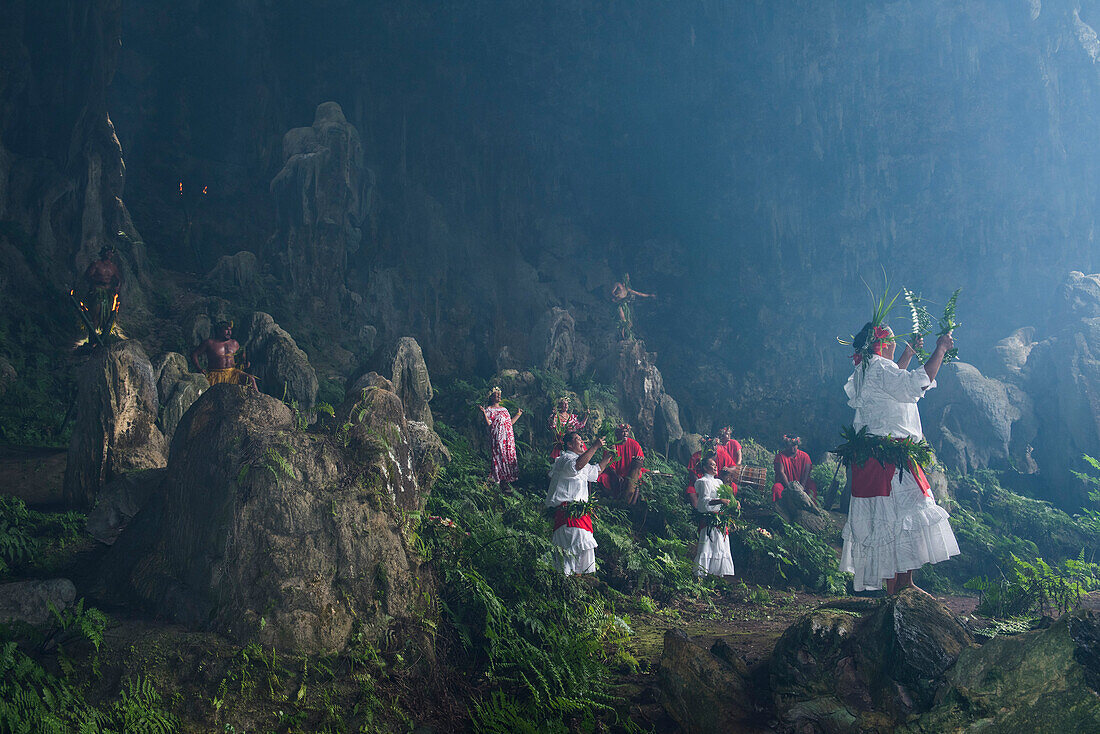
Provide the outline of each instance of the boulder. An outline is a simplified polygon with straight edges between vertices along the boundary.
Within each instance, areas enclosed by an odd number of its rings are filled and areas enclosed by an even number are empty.
[[[425,423],[430,429],[433,425],[433,419],[428,403],[433,399],[434,394],[429,375],[420,346],[413,337],[402,337],[397,343],[391,369],[393,390],[403,403],[407,419]]]
[[[75,585],[68,579],[58,579],[23,581],[0,585],[0,624],[15,622],[21,622],[32,625],[42,625],[51,619],[50,605],[60,611],[72,605],[76,597]]]
[[[292,336],[276,324],[270,315],[262,312],[254,312],[249,326],[247,339],[244,345],[246,356],[250,363],[249,372],[257,377],[260,390],[274,397],[289,402],[296,401],[300,409],[307,410],[314,406],[318,389],[318,382],[316,374],[305,353],[299,348]]]
[[[392,623],[409,626],[408,635],[422,635],[414,620],[424,614],[426,580],[403,534],[407,513],[425,503],[431,478],[417,473],[409,430],[401,403],[393,392],[372,388],[339,407],[335,437],[298,431],[290,408],[280,401],[242,386],[215,385],[198,399],[178,426],[172,456],[159,489],[147,507],[116,542],[103,567],[108,590],[123,582],[151,610],[192,626],[210,628],[232,638],[305,653],[329,653],[343,650],[355,631],[374,641]]]
[[[999,362],[995,368],[995,376],[1010,378],[1019,377],[1035,344],[1035,327],[1023,327],[1016,330],[1009,336],[997,342],[994,346],[993,351]]]
[[[144,506],[163,478],[165,469],[150,469],[124,475],[110,482],[102,488],[97,498],[96,505],[87,515],[86,526],[87,532],[98,541],[107,545],[113,545],[121,533]]]
[[[934,399],[923,406],[925,434],[936,449],[937,457],[948,466],[962,473],[969,473],[987,467],[1005,469],[1014,464],[1013,451],[1015,446],[1026,445],[1028,431],[1033,425],[1032,404],[1027,395],[1016,386],[996,379],[984,377],[978,369],[967,363],[957,362],[942,369],[938,376]]]
[[[779,732],[861,732],[871,730],[890,730],[898,722],[931,709],[938,684],[960,654],[975,644],[967,631],[942,604],[923,592],[907,590],[883,602],[853,600],[824,606],[807,615],[782,634],[769,665],[774,702],[780,723]]]
[[[240,251],[233,255],[223,255],[208,274],[206,280],[223,291],[237,291],[246,295],[254,294],[259,286],[259,261],[254,253],[247,251]]]
[[[157,387],[160,409],[157,423],[170,444],[177,424],[189,407],[209,385],[205,376],[191,370],[186,358],[179,353],[169,352],[154,360],[153,366]]]
[[[1100,617],[1096,611],[1081,609],[1063,617],[1048,628],[1018,635],[997,637],[980,647],[963,650],[954,666],[946,673],[946,683],[938,695],[939,704],[915,722],[897,730],[914,734],[943,734],[981,731],[991,733],[1100,731]]]
[[[665,453],[668,453],[668,446],[682,439],[685,435],[680,420],[679,407],[676,401],[666,393],[662,393],[658,402],[654,428],[656,445],[665,449]]]
[[[620,342],[620,348],[615,381],[618,386],[624,411],[628,421],[632,424],[635,435],[644,446],[654,446],[656,418],[660,409],[663,392],[663,380],[660,372],[654,364],[655,355],[646,352],[644,343],[634,338]]]
[[[149,360],[138,341],[126,340],[96,351],[76,370],[77,393],[75,422],[69,448],[64,483],[64,498],[72,507],[91,508],[101,488],[107,482],[125,473],[166,466],[168,445],[157,423],[159,407],[155,377]]]
[[[671,629],[665,633],[663,650],[658,671],[658,685],[661,704],[669,715],[685,732],[754,731],[755,710],[751,693],[752,689],[747,668],[741,660],[731,655],[719,655],[692,641],[683,631]]]

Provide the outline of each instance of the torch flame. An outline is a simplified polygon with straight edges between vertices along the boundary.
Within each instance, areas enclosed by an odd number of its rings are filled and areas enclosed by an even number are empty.
[[[202,192],[203,195],[205,196],[208,192],[208,186],[204,186]]]
[[[183,193],[183,184],[181,180],[179,183],[179,193],[182,197]]]
[[[113,298],[112,311],[117,312],[119,308],[120,303],[118,294],[115,294]]]

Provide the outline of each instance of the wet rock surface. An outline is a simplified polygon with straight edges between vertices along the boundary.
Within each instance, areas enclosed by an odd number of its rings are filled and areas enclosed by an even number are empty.
[[[94,352],[77,371],[76,416],[68,454],[64,485],[65,501],[74,507],[90,508],[105,483],[125,473],[166,466],[168,445],[157,423],[160,406],[153,369],[140,343],[128,340]]]
[[[176,427],[184,414],[203,391],[209,388],[209,383],[203,374],[192,371],[184,355],[170,351],[153,361],[153,365],[160,407],[157,424],[164,434],[166,439],[170,443]]]
[[[87,514],[86,531],[98,541],[111,546],[130,522],[147,503],[150,497],[158,488],[165,473],[165,469],[150,469],[142,471],[129,473],[110,482],[104,486],[97,497],[95,507]]]
[[[0,624],[18,621],[33,625],[42,625],[51,619],[50,605],[60,611],[72,605],[76,597],[76,590],[70,579],[58,579],[23,581],[5,584],[0,584]]]

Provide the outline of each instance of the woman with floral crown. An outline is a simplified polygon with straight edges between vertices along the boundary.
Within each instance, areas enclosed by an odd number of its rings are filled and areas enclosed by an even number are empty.
[[[479,406],[490,432],[492,454],[490,480],[500,485],[504,493],[511,493],[510,483],[518,480],[518,465],[513,426],[523,413],[522,409],[518,410],[515,416],[511,416],[508,410],[501,404],[502,396],[500,387],[493,387],[488,396],[489,407]]]
[[[562,396],[558,401],[556,407],[549,420],[549,426],[555,437],[554,444],[551,454],[551,461],[555,460],[561,455],[564,445],[563,440],[566,433],[573,431],[580,431],[586,426],[588,417],[586,412],[583,420],[569,411],[569,396]]]
[[[853,573],[855,591],[879,590],[885,580],[889,595],[913,586],[911,573],[925,564],[944,561],[960,552],[945,510],[936,503],[921,465],[932,453],[924,439],[917,403],[934,383],[946,353],[954,347],[950,333],[941,335],[932,354],[920,370],[907,371],[915,350],[908,344],[895,364],[895,335],[883,322],[885,314],[880,311],[853,339],[855,368],[845,386],[849,406],[855,409],[854,425],[848,443],[836,450],[851,467],[852,495],[848,520],[844,529],[840,570]],[[923,347],[918,337],[915,347]]]

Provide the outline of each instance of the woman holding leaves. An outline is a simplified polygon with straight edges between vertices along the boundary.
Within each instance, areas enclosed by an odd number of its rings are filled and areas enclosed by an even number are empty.
[[[592,463],[595,452],[605,446],[604,439],[598,438],[591,448],[586,449],[579,433],[571,431],[564,435],[565,450],[555,461],[549,473],[550,482],[545,502],[546,509],[554,511],[551,561],[556,570],[566,575],[595,573],[595,540],[593,535],[592,516],[589,500],[589,483],[595,482],[614,454],[607,451],[599,464]]]
[[[556,407],[549,420],[550,429],[554,435],[554,446],[551,453],[551,460],[556,460],[561,454],[564,447],[564,437],[566,433],[573,431],[580,431],[586,426],[588,418],[587,411],[582,419],[569,411],[569,396],[564,396],[559,399]]]
[[[932,455],[923,435],[917,403],[932,386],[945,356],[955,346],[949,333],[939,336],[935,349],[921,370],[906,371],[915,351],[908,343],[898,361],[894,362],[895,336],[883,322],[886,314],[881,301],[874,318],[853,339],[855,369],[844,386],[850,407],[855,409],[854,426],[845,433],[848,442],[836,450],[851,468],[852,496],[848,521],[844,529],[840,570],[854,573],[855,591],[879,590],[884,579],[890,594],[912,586],[912,572],[926,563],[941,562],[960,552],[945,511],[936,504],[921,464]]]
[[[728,536],[728,517],[725,511],[732,503],[736,507],[737,500],[720,496],[731,493],[716,476],[718,468],[714,457],[707,457],[699,464],[703,474],[695,483],[694,492],[688,496],[699,517],[699,531],[695,567],[696,577],[701,578],[708,574],[723,577],[731,577],[735,574]]]
[[[507,408],[502,405],[502,396],[500,387],[493,387],[488,396],[489,407],[479,406],[490,432],[492,454],[490,480],[501,485],[502,492],[511,493],[510,483],[518,480],[518,465],[513,426],[523,413],[522,409],[518,410],[515,416],[511,416]]]

